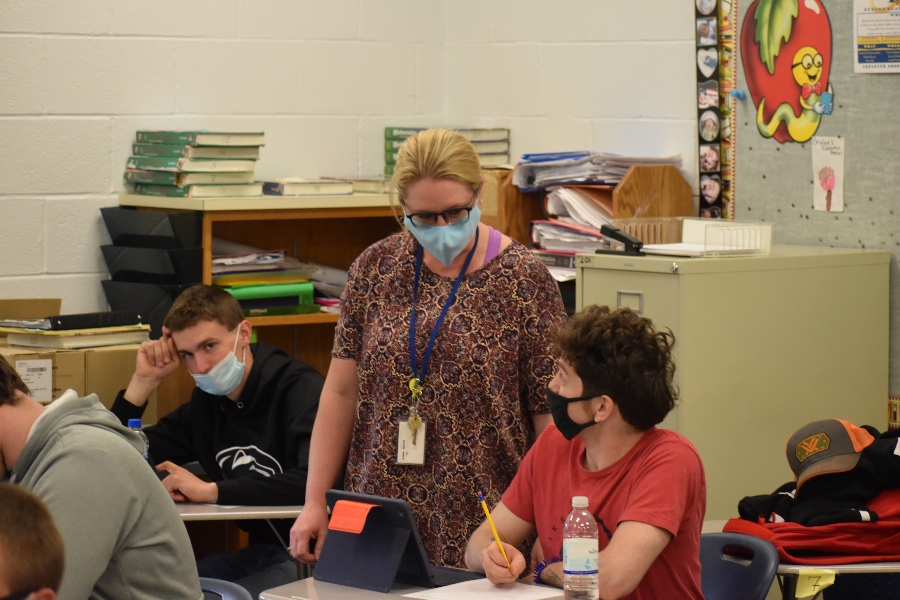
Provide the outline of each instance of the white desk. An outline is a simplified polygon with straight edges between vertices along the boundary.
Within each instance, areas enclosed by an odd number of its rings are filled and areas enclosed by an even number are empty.
[[[258,519],[295,519],[303,509],[302,505],[282,506],[229,506],[210,504],[184,503],[175,503],[183,521],[253,520]]]
[[[835,565],[809,565],[787,564],[780,564],[777,573],[780,575],[787,575],[798,576],[801,569],[822,569],[833,570],[838,574],[866,574],[889,573],[900,573],[900,562],[876,562],[872,563],[843,564]]]
[[[844,574],[877,574],[900,573],[900,562],[874,562],[869,563],[818,565],[780,564],[776,575],[784,577],[782,592],[784,600],[795,600],[796,579],[799,575],[801,569],[820,569],[833,570],[837,575]]]
[[[176,503],[176,507],[184,522],[203,521],[253,520],[260,519],[269,521],[270,526],[272,526],[271,519],[294,519],[302,512],[303,505],[279,506],[237,506],[195,503]],[[298,562],[298,578],[309,577],[311,571],[308,565]],[[225,530],[223,548],[228,546],[228,534]],[[283,541],[289,544],[289,539]]]
[[[388,594],[323,582],[316,581],[312,578],[306,578],[290,584],[264,591],[260,596],[260,600],[369,600],[381,598],[388,596],[400,596],[425,589],[420,587],[399,583],[395,583]]]

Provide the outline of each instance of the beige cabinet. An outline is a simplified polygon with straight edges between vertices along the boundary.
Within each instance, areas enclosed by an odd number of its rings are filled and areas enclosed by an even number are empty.
[[[708,483],[707,520],[737,517],[737,503],[743,496],[768,493],[793,477],[785,456],[786,442],[794,430],[811,421],[834,417],[886,429],[889,370],[889,252],[775,245],[770,255],[720,258],[628,257],[617,255],[578,255],[577,309],[593,304],[632,307],[675,335],[676,382],[680,390],[679,404],[662,425],[686,434],[701,454]]]

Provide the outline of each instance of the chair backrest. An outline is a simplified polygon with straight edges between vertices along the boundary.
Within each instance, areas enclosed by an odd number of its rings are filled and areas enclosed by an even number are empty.
[[[779,563],[779,556],[774,546],[765,540],[749,535],[737,533],[710,533],[701,535],[700,558],[702,569],[701,579],[703,596],[708,600],[765,600],[776,574]]]
[[[200,577],[200,584],[203,594],[204,600],[254,600],[249,592],[241,586],[232,582],[204,577]]]

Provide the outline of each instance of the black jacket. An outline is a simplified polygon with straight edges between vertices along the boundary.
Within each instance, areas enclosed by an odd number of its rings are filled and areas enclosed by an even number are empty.
[[[170,461],[180,465],[197,460],[209,477],[218,484],[218,503],[228,505],[279,505],[302,504],[304,500],[311,433],[324,380],[311,366],[287,356],[284,351],[261,342],[250,346],[254,359],[248,379],[236,403],[223,396],[213,396],[195,387],[191,400],[160,420],[158,424],[144,428],[150,443],[149,452],[154,463]],[[144,410],[124,400],[124,389],[116,399],[111,410],[125,424],[129,418],[139,418]],[[242,523],[241,527],[251,533],[251,542],[278,542],[264,521]],[[290,524],[281,523],[279,528],[283,536],[289,530]]]
[[[807,526],[817,526],[847,522],[878,521],[879,515],[867,508],[867,504],[883,490],[900,487],[900,430],[891,430],[882,434],[870,426],[863,426],[876,440],[862,451],[857,466],[848,472],[821,474],[810,478],[796,492],[796,482],[789,482],[781,486],[771,495],[751,496],[743,498],[739,503],[738,508],[741,518],[755,522],[760,518],[767,523],[779,520],[798,523]]]

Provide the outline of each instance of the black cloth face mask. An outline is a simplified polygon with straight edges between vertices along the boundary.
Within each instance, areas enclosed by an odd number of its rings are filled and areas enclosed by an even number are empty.
[[[548,385],[547,392],[551,414],[555,425],[560,432],[567,440],[571,441],[579,432],[597,423],[593,420],[582,424],[574,422],[569,416],[567,411],[569,403],[588,400],[599,396],[595,394],[573,398],[564,397],[551,390]]]

